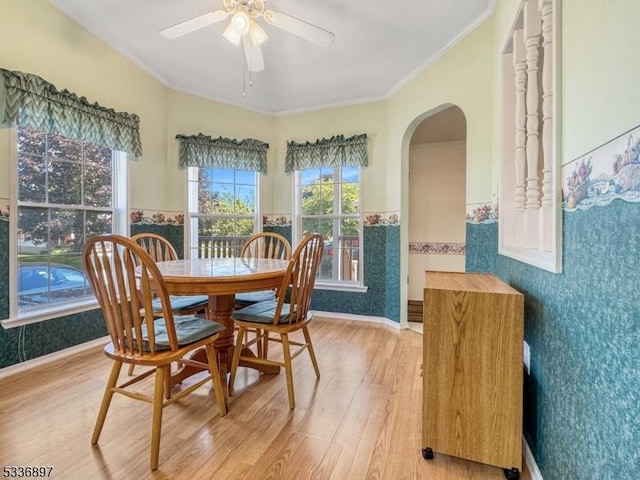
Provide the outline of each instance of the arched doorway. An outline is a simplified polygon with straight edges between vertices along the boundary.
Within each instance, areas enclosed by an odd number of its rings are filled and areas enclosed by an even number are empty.
[[[422,302],[425,271],[465,271],[465,229],[466,177],[466,118],[458,106],[446,106],[420,120],[411,135],[408,164],[409,179],[408,184],[408,240],[409,244],[408,261],[408,287],[407,318],[409,322],[422,322]]]

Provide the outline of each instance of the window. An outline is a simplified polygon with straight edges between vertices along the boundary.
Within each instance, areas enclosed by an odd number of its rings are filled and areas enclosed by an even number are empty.
[[[26,128],[17,128],[17,156],[16,167],[17,177],[15,239],[17,263],[15,273],[15,299],[12,303],[12,311],[19,317],[43,317],[50,313],[94,304],[95,299],[83,272],[82,253],[86,240],[95,235],[114,232],[126,233],[126,156],[105,147],[99,147],[83,141],[69,139],[57,134],[49,134]]]
[[[345,284],[362,285],[362,218],[359,206],[361,169],[357,166],[341,166],[339,167],[324,167],[305,169],[297,171],[295,177],[296,216],[294,238],[300,239],[306,234],[312,232],[323,234],[325,240],[324,252],[319,269],[317,284]]]
[[[227,168],[209,168],[189,167],[188,173],[189,209],[189,227],[190,231],[189,252],[190,258],[229,257],[237,256],[248,237],[258,230],[259,211],[258,206],[258,172]]]

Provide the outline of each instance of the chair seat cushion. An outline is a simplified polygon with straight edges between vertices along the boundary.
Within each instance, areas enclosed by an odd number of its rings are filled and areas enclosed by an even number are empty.
[[[252,304],[261,302],[266,301],[276,301],[276,296],[274,290],[267,290],[265,291],[250,292],[244,293],[240,293],[235,295],[235,299],[236,303],[245,304]]]
[[[215,334],[223,330],[224,326],[219,323],[194,316],[194,315],[174,316],[174,322],[178,344],[178,346],[185,346]],[[159,318],[154,321],[155,338],[156,348],[157,351],[170,350],[170,345],[165,323],[164,318]],[[147,325],[143,325],[143,337],[144,341],[143,346],[143,351],[150,351],[146,326]]]
[[[232,319],[242,321],[263,324],[273,324],[277,302],[275,301],[262,301],[235,311],[231,315]],[[283,304],[279,322],[280,324],[289,322],[290,304]]]
[[[171,308],[173,313],[186,309],[196,308],[200,306],[204,307],[208,302],[208,295],[183,296],[171,295],[169,297]],[[159,298],[154,298],[152,302],[153,313],[157,313],[162,312],[161,302]]]

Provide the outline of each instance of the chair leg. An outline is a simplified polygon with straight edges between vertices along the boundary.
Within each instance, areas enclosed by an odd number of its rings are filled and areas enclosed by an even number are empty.
[[[221,380],[219,367],[217,361],[217,355],[212,343],[205,346],[209,365],[209,368],[212,378],[213,385],[220,416],[225,416],[227,411],[224,395],[224,392]]]
[[[307,343],[309,352],[311,359],[317,378],[320,378],[320,373],[312,343],[310,335],[308,331],[307,325],[302,327],[302,328],[306,343]]]
[[[99,439],[114,392],[114,388],[116,385],[121,368],[122,362],[118,361],[114,361],[108,381],[105,390],[96,422],[93,433],[91,443],[95,445]]]
[[[264,330],[264,335],[262,341],[262,346],[263,358],[266,359],[268,358],[268,346],[269,332],[268,330]]]
[[[246,333],[246,329],[244,327],[240,327],[238,333],[234,349],[234,353],[232,361],[229,382],[229,391],[231,395],[233,392],[233,388],[235,380],[236,372],[239,364],[240,356],[244,341],[244,337]]]
[[[151,470],[156,470],[158,466],[159,451],[161,434],[162,418],[164,403],[163,397],[164,393],[165,378],[168,366],[158,366],[156,369],[156,374],[153,401],[152,424],[152,432],[150,458],[150,464]]]
[[[255,332],[256,336],[257,354],[258,358],[265,358],[263,355],[262,341],[261,337],[262,333],[262,329],[256,328]]]
[[[164,394],[166,399],[169,400],[171,396],[171,364],[169,364],[165,375],[164,378]]]
[[[295,402],[293,386],[292,366],[291,359],[290,345],[288,337],[286,333],[281,334],[283,349],[284,356],[285,368],[290,409],[295,409]]]
[[[135,365],[135,364],[131,363],[133,364],[129,364],[128,373],[129,376],[132,376],[134,371]]]

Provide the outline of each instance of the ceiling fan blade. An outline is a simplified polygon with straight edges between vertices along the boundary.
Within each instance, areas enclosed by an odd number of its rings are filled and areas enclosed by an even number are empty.
[[[272,25],[312,42],[323,46],[327,46],[334,43],[335,37],[333,33],[284,13],[272,10],[266,10],[263,15],[266,22]]]
[[[195,17],[172,26],[160,30],[160,35],[169,39],[174,39],[193,32],[202,28],[224,20],[228,17],[229,12],[224,10],[215,10]]]
[[[242,40],[247,66],[249,71],[254,73],[263,71],[265,68],[261,47],[253,45],[248,35],[243,35]]]

